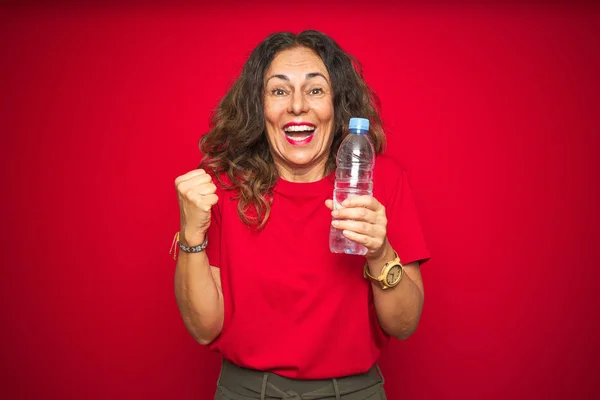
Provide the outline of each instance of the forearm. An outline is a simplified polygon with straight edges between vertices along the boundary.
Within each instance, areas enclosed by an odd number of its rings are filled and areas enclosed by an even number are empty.
[[[189,253],[179,252],[177,265],[175,273],[175,293],[178,306],[185,325],[190,334],[201,344],[205,345],[211,342],[218,336],[222,329],[224,312],[222,292],[220,282],[216,281],[205,252],[197,253]]]
[[[424,297],[422,282],[418,270],[418,264],[406,265],[404,273],[400,282],[396,287],[383,290],[378,283],[372,282],[374,302],[379,322],[383,330],[390,335],[398,339],[403,340],[412,335],[416,329],[418,325],[423,305]],[[369,260],[369,266],[371,274],[378,277],[385,263],[394,258],[394,251],[390,245],[386,243],[386,248],[381,257],[376,260]]]

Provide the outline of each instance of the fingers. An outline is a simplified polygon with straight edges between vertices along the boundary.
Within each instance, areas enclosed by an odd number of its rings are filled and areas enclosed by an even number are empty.
[[[333,227],[342,230],[344,236],[351,240],[364,245],[371,253],[376,252],[384,245],[387,232],[387,220],[385,208],[381,203],[371,196],[355,196],[347,199],[342,203],[342,207],[332,211],[333,220],[332,223]],[[332,210],[333,202],[330,200],[326,200],[326,206]]]
[[[195,177],[205,175],[209,175],[202,169],[196,169],[191,171],[190,171],[180,176],[175,179],[175,185],[176,187],[183,182],[190,180],[190,179]]]
[[[185,209],[184,214],[191,215],[195,213],[190,214],[193,207],[204,212],[209,212],[212,206],[218,202],[218,198],[216,194],[217,187],[213,182],[211,176],[201,169],[196,169],[189,172],[176,178],[175,183],[180,202],[180,208]]]
[[[342,202],[342,207],[332,212],[332,216],[339,219],[352,219],[368,221],[375,223],[385,221],[378,221],[382,215],[385,219],[385,207],[376,199],[372,196],[364,195],[366,196],[354,196],[348,198]]]
[[[216,193],[216,185],[210,181],[206,183],[199,183],[189,187],[185,190],[184,194],[187,195],[191,194],[192,195],[207,195]]]
[[[335,220],[331,222],[335,228],[375,238],[379,237],[383,238],[386,234],[386,229],[384,225],[374,224],[362,221],[348,220]]]
[[[192,189],[206,185],[208,185],[201,194],[207,194],[214,193],[215,187],[212,181],[212,177],[203,170],[199,169],[200,170],[194,170],[176,178],[175,185],[177,190],[180,195],[184,195],[188,193]]]
[[[384,206],[380,205],[375,212],[374,210],[360,206],[351,206],[349,207],[339,208],[331,212],[333,218],[341,220],[349,220],[362,221],[374,224],[380,224],[385,226],[387,223],[387,219]]]
[[[372,196],[366,195],[360,196],[353,196],[346,199],[342,203],[342,207],[347,208],[359,207],[363,207],[377,212],[381,208],[384,206],[376,199]]]
[[[329,199],[325,201],[325,203],[326,207],[330,209],[331,210],[333,210],[334,209],[333,200]]]
[[[216,186],[212,182],[199,184],[183,189],[184,183],[179,185],[180,193],[179,191],[180,198],[184,201],[195,205],[199,209],[206,212],[210,211],[211,207],[218,202],[218,197],[216,194]],[[180,190],[186,190],[183,192]]]
[[[218,196],[215,194],[209,194],[207,195],[194,195],[189,201],[195,205],[199,209],[205,212],[209,212],[214,205],[218,203]]]
[[[202,169],[196,169],[189,172],[176,178],[175,183],[179,203],[180,215],[180,231],[187,243],[201,243],[210,225],[211,219],[211,209],[218,201],[217,188],[213,181],[211,176]]]
[[[376,223],[378,219],[378,213],[363,207],[356,207],[352,208],[340,208],[331,212],[332,216],[337,219],[345,219],[352,220],[365,221],[373,223]]]
[[[385,237],[374,237],[367,235],[348,230],[343,230],[342,232],[345,237],[366,247],[370,253],[378,252],[377,251],[382,248],[385,243]]]
[[[217,204],[218,200],[218,196],[215,194],[211,194],[209,195],[205,195],[204,198],[204,202],[208,205],[212,207],[213,205]]]

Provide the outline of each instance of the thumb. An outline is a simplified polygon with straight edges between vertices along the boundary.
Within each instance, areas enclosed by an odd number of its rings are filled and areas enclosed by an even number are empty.
[[[325,205],[331,210],[333,210],[333,200],[329,199],[325,201]]]

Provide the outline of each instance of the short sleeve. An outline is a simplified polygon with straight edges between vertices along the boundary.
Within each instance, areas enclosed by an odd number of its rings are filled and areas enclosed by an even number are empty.
[[[426,244],[415,204],[413,198],[407,172],[404,168],[399,167],[397,183],[394,188],[391,188],[388,204],[384,204],[386,208],[388,239],[398,255],[403,264],[407,264],[418,261],[421,264],[430,259],[430,253]]]

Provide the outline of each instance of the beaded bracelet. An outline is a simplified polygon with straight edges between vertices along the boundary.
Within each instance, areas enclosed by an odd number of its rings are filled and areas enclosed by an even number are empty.
[[[204,251],[208,244],[208,235],[205,235],[205,239],[204,239],[203,243],[197,246],[186,246],[180,242],[180,234],[181,233],[177,232],[174,237],[169,253],[169,254],[173,254],[173,259],[176,260],[177,258],[177,250],[174,243],[176,243],[181,251],[188,253],[198,253]]]

